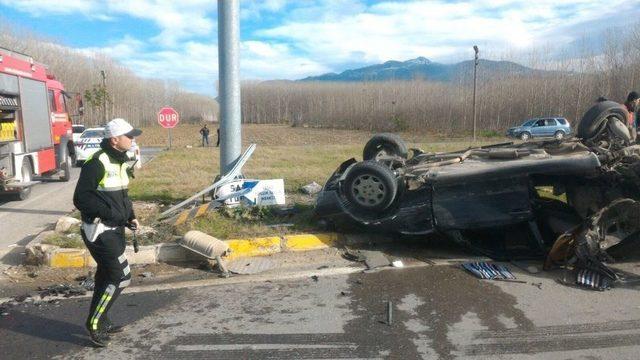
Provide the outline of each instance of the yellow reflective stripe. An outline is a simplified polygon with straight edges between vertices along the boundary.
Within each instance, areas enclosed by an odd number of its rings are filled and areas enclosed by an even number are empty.
[[[91,323],[93,330],[98,330],[98,321],[101,315],[105,310],[109,301],[111,300],[113,295],[115,291],[115,285],[110,285],[105,289],[105,293],[102,296],[100,302],[97,307],[92,318]]]

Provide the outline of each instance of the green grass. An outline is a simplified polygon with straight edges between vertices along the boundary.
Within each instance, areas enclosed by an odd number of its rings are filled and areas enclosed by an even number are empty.
[[[62,248],[84,248],[84,243],[79,233],[53,233],[41,242],[44,244],[46,244],[58,246]]]
[[[281,215],[277,214],[267,207],[260,207],[248,208],[244,207],[224,208],[217,212],[210,212],[203,216],[178,227],[176,233],[184,233],[190,230],[198,230],[222,239],[255,237],[278,236],[294,233],[299,233],[319,230],[313,218],[313,207],[309,205],[295,205],[295,213],[288,215]],[[284,224],[291,224],[294,226],[284,226]]]

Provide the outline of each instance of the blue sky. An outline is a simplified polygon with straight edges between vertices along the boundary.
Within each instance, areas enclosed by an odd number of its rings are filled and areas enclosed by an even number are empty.
[[[243,80],[294,79],[383,62],[391,59],[403,60],[424,56],[434,61],[455,62],[472,56],[471,45],[478,44],[486,57],[497,58],[505,54],[524,54],[536,48],[571,46],[585,37],[598,38],[604,30],[614,25],[624,27],[640,21],[640,1],[616,0],[603,1],[595,0],[443,0],[421,1],[267,0],[261,1],[241,0],[241,70]],[[214,0],[0,0],[0,17],[11,25],[32,31],[88,55],[104,53],[118,60],[140,76],[176,80],[187,90],[214,95],[217,78],[217,6]]]

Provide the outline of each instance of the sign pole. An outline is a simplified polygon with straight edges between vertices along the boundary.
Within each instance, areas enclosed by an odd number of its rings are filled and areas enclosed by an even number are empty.
[[[179,123],[180,117],[177,111],[170,107],[163,107],[157,114],[158,123],[164,128],[168,129],[168,149],[171,149],[172,145],[172,129]]]

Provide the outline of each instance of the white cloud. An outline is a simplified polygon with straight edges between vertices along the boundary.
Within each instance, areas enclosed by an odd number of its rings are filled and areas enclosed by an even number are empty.
[[[301,49],[310,58],[338,69],[346,63],[373,63],[391,59],[406,59],[418,56],[425,56],[435,60],[451,58],[457,54],[470,52],[471,46],[477,44],[495,52],[499,49],[527,49],[550,42],[575,40],[575,34],[567,34],[567,30],[589,21],[601,19],[605,23],[609,23],[610,13],[629,7],[624,0],[601,1],[581,0],[569,0],[561,2],[554,0],[524,1],[516,0],[482,0],[450,2],[442,0],[435,1],[381,2],[363,9],[360,3],[355,4],[357,12],[345,11],[331,18],[320,14],[338,14],[345,3],[338,0],[295,10],[296,16],[286,16],[279,25],[256,32],[262,41],[276,40]]]
[[[165,46],[170,47],[174,45],[180,40],[194,36],[209,35],[214,29],[215,21],[210,17],[210,13],[216,8],[215,2],[210,0],[183,0],[179,2],[168,0],[108,0],[107,5],[109,12],[120,13],[154,22],[162,31],[153,40]]]

